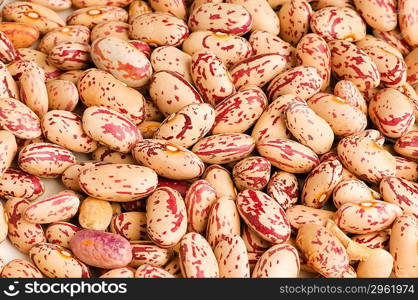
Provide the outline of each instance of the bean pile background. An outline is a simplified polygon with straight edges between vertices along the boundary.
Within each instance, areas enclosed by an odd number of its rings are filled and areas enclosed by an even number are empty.
[[[28,1],[4,1],[0,34],[0,212],[0,257],[0,277],[306,277],[418,277],[418,125],[418,2],[414,0],[317,0],[195,0],[105,1],[99,0],[36,0]]]

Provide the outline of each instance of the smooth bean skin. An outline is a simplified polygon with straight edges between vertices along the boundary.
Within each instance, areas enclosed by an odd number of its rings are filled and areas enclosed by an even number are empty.
[[[128,241],[120,236],[115,234],[92,230],[85,229],[76,233],[70,242],[71,249],[78,258],[89,265],[107,269],[123,267],[130,263],[132,259],[132,249]]]

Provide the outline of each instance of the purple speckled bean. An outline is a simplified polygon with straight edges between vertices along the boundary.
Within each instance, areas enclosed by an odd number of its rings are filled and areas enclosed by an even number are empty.
[[[128,265],[132,259],[132,249],[128,241],[124,238],[116,234],[108,233],[100,231],[90,230],[81,230],[76,233],[70,242],[70,246],[77,258],[89,265],[106,269],[119,268]]]

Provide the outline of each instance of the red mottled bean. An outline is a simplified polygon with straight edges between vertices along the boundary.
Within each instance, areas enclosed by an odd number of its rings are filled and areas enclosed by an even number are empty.
[[[19,167],[24,171],[30,174],[45,178],[55,178],[62,174],[68,167],[76,163],[76,157],[68,150],[60,146],[50,143],[34,143],[26,146],[19,152],[18,163]]]
[[[245,7],[241,5],[228,3],[204,3],[192,11],[189,18],[188,25],[191,31],[207,30],[229,34],[242,35],[249,31],[252,27],[253,23],[253,19],[251,15]]]
[[[264,140],[257,145],[257,149],[260,155],[264,157],[270,161],[272,165],[284,171],[294,173],[306,173],[311,171],[319,162],[319,159],[315,152],[314,152],[309,148],[297,142],[287,139],[278,138],[274,139],[270,139]]]
[[[268,241],[274,243],[282,243],[288,240],[290,236],[290,225],[285,212],[280,205],[269,196],[261,191],[251,190],[246,190],[238,194],[237,201],[237,207],[241,216],[247,225],[258,234]]]
[[[136,39],[144,41],[150,45],[155,47],[164,46],[179,46],[189,34],[189,29],[184,21],[168,13],[156,12],[139,15],[132,21],[130,32],[130,38]],[[158,28],[158,30],[154,29]]]
[[[217,198],[216,190],[212,186],[210,183],[202,179],[203,180],[198,180],[193,183],[188,190],[184,198],[187,213],[188,231],[193,232],[201,233],[205,231],[207,224],[211,207],[216,202]]]
[[[251,153],[255,146],[253,138],[245,134],[237,133],[231,133],[229,134],[221,134],[209,136],[202,139],[193,146],[192,151],[204,162],[214,164],[234,162],[247,156]]]
[[[327,278],[349,278],[356,277],[355,272],[349,264],[349,258],[346,250],[339,240],[328,229],[321,225],[313,224],[305,224],[299,229],[296,241],[297,246],[306,256],[308,264],[316,271]]]
[[[253,156],[251,157],[245,158],[238,162],[233,168],[233,176],[234,182],[238,189],[238,190],[242,191],[246,189],[250,189],[261,190],[266,186],[270,179],[271,164],[268,160],[262,157]]]
[[[160,187],[149,196],[147,200],[146,211],[147,232],[150,239],[159,247],[166,248],[172,247],[176,245],[186,233],[187,229],[187,216],[186,207],[182,197],[177,191],[168,187]]]
[[[390,227],[394,220],[402,214],[402,210],[396,205],[377,200],[370,200],[357,203],[345,203],[338,209],[334,217],[336,224],[343,230],[350,233],[361,234],[369,233],[384,230]]]
[[[135,159],[140,163],[154,170],[159,175],[170,179],[179,180],[186,180],[199,177],[204,172],[204,164],[199,156],[183,147],[168,141],[153,139],[147,139],[137,143],[132,152]]]
[[[237,235],[232,236],[228,236],[218,242],[217,246],[214,249],[214,253],[218,262],[219,268],[219,278],[249,278],[250,274],[248,256],[247,250],[244,242],[242,238]]]
[[[299,256],[297,251],[294,247],[290,245],[285,244],[283,245],[275,245],[268,249],[259,259],[252,273],[252,278],[279,278],[283,277],[288,278],[297,278],[299,274],[300,268],[300,263]]]
[[[82,169],[79,176],[79,183],[82,190],[89,196],[104,200],[120,202],[134,201],[145,197],[152,193],[155,189],[157,185],[157,175],[152,169],[142,166],[123,164],[105,164]],[[103,185],[108,188],[103,189]]]
[[[67,193],[59,193],[42,200],[38,200],[30,204],[25,210],[23,217],[26,221],[37,224],[45,224],[64,220],[72,218],[77,212],[80,202],[79,198],[73,194]]]
[[[295,175],[291,173],[280,171],[273,174],[268,183],[267,188],[267,194],[280,204],[281,207],[286,210],[293,206],[297,202],[299,193],[298,181]]]

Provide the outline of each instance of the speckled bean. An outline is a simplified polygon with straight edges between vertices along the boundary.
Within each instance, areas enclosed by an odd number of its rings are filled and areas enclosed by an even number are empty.
[[[102,38],[97,39],[92,43],[91,50],[91,58],[97,67],[112,74],[117,79],[131,87],[135,88],[139,88],[147,84],[151,77],[152,73],[152,69],[151,64],[145,54],[132,45],[127,41],[111,36]]]
[[[0,101],[0,127],[6,130],[14,135],[19,138],[24,139],[31,139],[39,137],[42,134],[40,121],[39,118],[31,109],[21,102],[15,99],[11,98],[2,98]]]
[[[269,53],[267,54],[263,54],[255,55],[241,61],[235,65],[230,69],[230,73],[231,77],[236,89],[239,89],[254,85],[255,86],[262,87],[268,83],[274,78],[285,70],[286,66],[286,62],[285,58],[281,55],[274,53]]]
[[[133,122],[132,122],[122,114],[114,110],[101,106],[91,106],[84,111],[82,119],[82,126],[86,135],[99,143],[108,147],[113,150],[126,153],[132,150],[136,143],[142,140],[141,134]]]
[[[21,48],[17,50],[20,59],[25,60],[31,61],[35,63],[45,71],[45,76],[47,81],[54,79],[61,75],[62,72],[55,66],[48,62],[46,54],[42,52],[29,48]],[[22,64],[21,60],[19,60],[9,65],[9,71],[15,76],[11,70],[11,66],[18,64]],[[27,64],[23,62],[23,66]]]
[[[308,2],[304,0],[291,0],[293,1],[288,1],[282,5],[279,11],[278,15],[280,22],[280,32],[279,36],[284,40],[294,45],[296,45],[302,37],[304,35],[308,32],[309,28],[309,23],[311,19],[312,15],[312,9]]]
[[[62,146],[72,151],[87,153],[94,151],[97,147],[98,143],[88,136],[86,134],[83,129],[81,117],[74,113],[62,110],[51,110],[44,115],[41,122],[41,125],[44,136],[50,141],[54,143]]]
[[[261,191],[251,190],[246,190],[238,194],[237,201],[237,208],[242,218],[249,227],[266,240],[273,243],[282,243],[289,239],[290,235],[290,223],[282,207],[269,196]]]
[[[252,274],[252,278],[297,278],[299,274],[300,268],[300,263],[298,251],[291,245],[284,244],[282,245],[275,245],[268,249],[259,259],[253,270]]]
[[[296,241],[297,247],[305,254],[309,266],[322,275],[327,278],[349,278],[356,277],[355,272],[349,264],[349,258],[346,250],[339,240],[328,229],[321,225],[313,224],[305,224],[299,229]]]
[[[45,233],[46,238],[49,243],[53,244],[69,249],[70,247],[70,241],[77,231],[78,232],[83,229],[71,223],[63,222],[53,222],[46,228]]]
[[[43,277],[42,273],[38,270],[38,268],[28,261],[23,259],[16,259],[9,261],[4,267],[0,276],[2,278],[41,278]]]
[[[4,63],[0,62],[0,79],[3,84],[0,87],[0,98],[10,98],[19,99],[19,92],[18,87],[12,76],[10,72]]]
[[[150,45],[155,47],[164,46],[179,46],[189,34],[189,29],[184,21],[168,13],[156,12],[139,15],[134,19],[131,25],[130,36],[131,38],[144,41]],[[158,28],[158,30],[154,29]]]
[[[395,87],[400,86],[406,83],[407,75],[407,66],[403,58],[404,57],[398,57],[396,53],[392,53],[380,47],[376,46],[371,46],[363,49],[366,54],[371,58],[376,65],[378,70],[380,74],[381,84],[387,87]]]
[[[329,198],[332,194],[334,187],[341,181],[343,168],[341,164],[338,160],[332,160],[323,162],[313,169],[305,180],[302,189],[301,193],[301,197],[302,203],[310,207],[319,208],[325,205]]]
[[[26,146],[20,151],[18,161],[19,167],[24,171],[30,174],[45,178],[55,178],[62,174],[68,167],[76,163],[76,157],[69,151],[61,146],[50,143],[34,143]]]
[[[418,47],[418,38],[416,33],[418,29],[418,16],[417,18],[418,10],[418,3],[413,0],[398,0],[399,18],[399,26],[403,37],[408,44],[413,47]]]
[[[240,235],[240,219],[238,211],[234,200],[228,197],[222,197],[217,199],[215,203],[211,207],[207,224],[206,235],[206,239],[213,250],[219,242],[229,236]]]
[[[369,137],[365,136],[352,135],[344,138],[338,143],[337,149],[340,160],[347,169],[361,179],[369,182],[376,183],[380,182],[380,180],[386,176],[394,176],[396,171],[396,161],[394,157],[374,140]]]
[[[191,55],[198,50],[206,49],[212,52],[221,59],[224,64],[228,67],[230,67],[239,62],[250,57],[252,54],[252,48],[249,42],[244,38],[234,35],[227,35],[219,32],[203,31],[195,31],[188,36],[184,41],[182,47],[183,51]]]
[[[110,230],[111,232],[122,236],[130,241],[138,240],[142,240],[146,239],[147,233],[147,229],[146,214],[143,212],[133,211],[121,213],[113,216],[110,226]]]
[[[188,22],[188,25],[191,31],[207,30],[229,34],[242,35],[249,31],[252,27],[253,23],[253,19],[250,13],[242,5],[227,3],[204,3],[191,12]],[[234,22],[229,21],[234,19]]]
[[[334,188],[333,193],[333,202],[336,208],[340,208],[343,204],[348,203],[359,203],[365,201],[372,201],[377,200],[381,198],[380,194],[367,186],[363,181],[355,179],[348,180],[343,180]]]
[[[287,128],[300,143],[311,148],[315,153],[320,154],[326,153],[331,149],[334,139],[334,134],[331,127],[324,119],[319,116],[307,105],[303,103],[294,101],[286,106],[285,113],[286,118],[285,120]]]
[[[127,41],[129,40],[129,24],[123,22],[117,21],[113,21],[111,22],[101,23],[96,25],[92,30],[91,33],[90,38],[91,42],[93,42],[98,39],[103,38],[105,38],[109,36],[121,39]]]
[[[107,201],[94,198],[88,197],[82,201],[79,210],[78,220],[81,227],[87,229],[106,231],[111,222],[113,214],[113,210],[111,204]]]
[[[390,236],[390,230],[383,230],[385,231],[380,231],[372,233],[366,234],[356,235],[352,236],[352,240],[371,249],[387,249],[388,247]]]
[[[13,44],[9,39],[4,33],[0,31],[0,62],[5,63],[9,63],[15,60],[17,56],[16,50]]]
[[[98,161],[111,163],[122,164],[135,164],[136,162],[132,155],[129,153],[124,153],[113,150],[105,146],[99,146],[96,150],[92,152],[92,157],[93,159]]]
[[[134,278],[135,273],[135,269],[134,269],[130,267],[121,267],[123,268],[118,268],[110,270],[100,276],[100,278]]]
[[[279,97],[272,102],[264,111],[255,124],[252,130],[252,136],[255,140],[258,145],[263,139],[285,138],[290,139],[291,136],[289,130],[287,129],[285,119],[286,119],[285,112],[286,109],[289,104],[296,101],[303,102],[300,98],[290,94]]]
[[[278,75],[272,80],[268,86],[267,93],[268,97],[273,100],[282,95],[292,94],[299,97],[304,100],[306,100],[311,97],[315,94],[320,91],[323,81],[321,77],[316,68],[309,66],[299,66],[282,73]]]
[[[83,43],[70,41],[66,41],[58,44],[52,48],[48,56],[48,61],[53,65],[62,70],[75,70],[84,69],[88,67],[90,62],[90,52],[91,48],[87,43]]]
[[[150,59],[153,68],[155,72],[163,71],[163,70],[176,72],[183,76],[185,80],[191,83],[193,82],[190,71],[191,61],[191,56],[175,47],[171,46],[163,46],[155,49],[152,53]]]
[[[266,107],[268,102],[267,98],[262,90],[257,87],[249,87],[241,90],[225,99],[215,106],[215,111],[216,115],[212,129],[212,134],[243,133],[252,126],[261,115]]]
[[[72,3],[72,1],[70,0],[30,0],[26,1],[29,2],[36,3],[51,9],[52,10],[56,11],[60,11],[65,10],[71,7]]]
[[[12,43],[15,48],[23,48],[30,47],[38,40],[40,33],[37,27],[33,25],[17,22],[0,22],[0,31],[3,32]]]
[[[46,83],[46,87],[48,95],[48,106],[49,110],[58,110],[73,111],[76,107],[79,100],[79,96],[78,91],[76,86],[73,82],[66,80],[52,80]]]
[[[221,101],[235,92],[235,88],[231,76],[226,67],[218,57],[213,53],[207,50],[199,50],[194,53],[192,57],[191,68],[191,74],[196,87],[203,97],[205,101],[213,105],[220,103]]]
[[[104,200],[120,202],[134,201],[145,197],[154,191],[157,185],[157,174],[149,168],[141,166],[125,164],[106,164],[104,165],[98,165],[88,168],[83,168],[79,176],[79,183],[82,190],[90,196],[93,197]],[[108,187],[105,189],[102,187]]]
[[[394,150],[401,155],[415,160],[418,159],[418,131],[416,130],[412,130],[414,131],[410,131],[397,140],[394,146]]]
[[[29,255],[36,266],[45,276],[52,278],[89,278],[90,275],[89,267],[79,260],[67,249],[60,246],[47,243],[39,243],[30,249]]]
[[[167,248],[175,246],[181,239],[187,230],[187,213],[185,204],[181,196],[177,191],[167,187],[160,187],[149,196],[147,200],[146,212],[147,232],[150,239],[157,245],[163,248]]]
[[[135,278],[174,278],[174,276],[173,275],[162,268],[155,266],[154,266],[147,264],[143,264],[136,270],[135,274]]]
[[[71,42],[88,43],[90,39],[90,30],[86,26],[78,25],[69,25],[53,30],[44,35],[39,44],[37,49],[45,54],[49,54],[54,47],[59,44],[65,42]]]
[[[270,179],[271,164],[268,160],[262,157],[253,156],[251,157],[245,158],[238,162],[233,168],[233,179],[236,186],[238,190],[242,191],[246,189],[250,189],[261,190],[266,186]]]
[[[250,35],[249,40],[251,46],[253,50],[254,55],[273,53],[279,54],[286,60],[286,64],[285,69],[287,70],[292,68],[296,66],[295,52],[295,48],[288,43],[283,40],[279,37],[268,32],[260,30],[256,30]]]
[[[308,106],[317,114],[329,124],[336,136],[348,136],[363,131],[367,125],[367,116],[359,109],[346,100],[327,93],[318,93],[307,101]]]
[[[34,112],[41,118],[48,110],[48,96],[47,89],[45,83],[45,73],[42,71],[34,69],[31,69],[24,72],[20,77],[20,100],[24,103]]]
[[[251,153],[255,146],[253,138],[245,134],[235,133],[229,134],[221,134],[209,136],[202,139],[192,147],[192,151],[204,161],[202,162],[214,164],[234,162],[246,157]]]
[[[81,8],[74,11],[67,17],[66,21],[68,25],[83,25],[91,29],[96,25],[100,23],[112,21],[128,22],[128,13],[123,9],[119,7],[111,6],[90,6],[92,7]]]
[[[324,209],[319,209],[303,205],[296,205],[291,207],[286,210],[286,215],[293,229],[299,229],[305,224],[315,224],[325,226],[327,222],[327,220],[332,219],[335,213]]]
[[[190,104],[184,107],[177,112],[170,115],[163,121],[155,131],[153,138],[166,140],[187,148],[193,145],[210,131],[215,120],[215,110],[208,104],[202,103],[200,104]]]
[[[161,267],[165,265],[170,261],[173,256],[173,250],[159,247],[152,242],[148,241],[131,241],[132,253],[132,260],[129,265],[129,266],[133,267],[137,267],[144,264],[148,264]]]
[[[371,58],[366,52],[350,42],[342,40],[334,40],[328,44],[331,51],[331,65],[334,75],[339,79],[350,80],[357,86],[360,91],[364,91],[378,86],[380,81],[380,74],[376,65]]]
[[[318,34],[327,41],[340,40],[344,40],[348,42],[362,40],[366,34],[366,24],[360,16],[355,10],[349,8],[331,7],[327,7],[319,10],[314,13],[310,24],[313,32]]]
[[[202,176],[202,179],[206,180],[209,184],[213,186],[216,192],[216,197],[219,198],[223,196],[228,196],[235,200],[237,195],[237,194],[231,175],[228,170],[221,166],[222,165],[213,164],[208,166]]]
[[[277,202],[282,208],[286,210],[293,206],[297,202],[299,194],[298,180],[294,174],[282,171],[278,171],[273,174],[270,179],[267,186],[267,194]]]
[[[334,91],[334,95],[345,100],[346,102],[359,109],[365,114],[367,114],[367,104],[363,96],[357,87],[354,83],[348,80],[340,80],[335,84]]]
[[[23,218],[27,221],[31,223],[40,224],[45,224],[64,220],[72,218],[77,212],[79,207],[80,202],[79,198],[75,195],[70,193],[60,193],[48,197],[44,199],[35,201],[30,204],[25,210],[23,214]]]
[[[30,202],[27,200],[19,198],[10,198],[6,203],[4,207],[8,222],[8,237],[13,246],[19,251],[25,254],[27,254],[32,247],[36,244],[45,242],[46,240],[43,229],[41,225],[37,224],[30,223],[24,220],[23,215],[25,209],[29,206]]]
[[[115,110],[129,118],[136,124],[140,124],[145,119],[144,102],[144,98],[141,93],[131,88],[124,86],[123,83],[118,80],[108,73],[97,69],[88,69],[81,77],[78,82],[78,88],[81,100],[85,106],[104,106]]]
[[[85,230],[78,231],[70,241],[70,247],[76,257],[82,261],[89,265],[107,269],[124,267],[130,263],[132,259],[132,249],[128,241],[119,235],[93,230],[83,229]]]
[[[205,231],[207,224],[211,207],[216,202],[217,198],[216,190],[212,186],[210,183],[205,180],[198,180],[193,183],[188,190],[184,198],[187,214],[188,230],[189,232],[193,231],[194,232],[201,233]]]
[[[395,204],[402,208],[405,213],[411,213],[418,217],[418,184],[412,181],[396,177],[385,177],[380,183],[379,189],[382,196],[385,201],[391,203]]]
[[[208,242],[204,238],[204,237],[197,233],[187,233],[182,239],[180,243],[180,250],[179,255],[182,274],[184,278],[219,278],[219,267],[215,256]]]
[[[219,241],[217,245],[214,249],[214,253],[218,262],[219,268],[219,278],[249,278],[250,274],[247,250],[244,242],[242,238],[236,234],[232,236],[228,236]]]
[[[372,121],[383,134],[392,138],[399,138],[410,130],[415,122],[415,118],[414,107],[408,98],[400,92],[392,88],[387,88],[379,91],[369,103],[369,115]]]
[[[3,17],[7,20],[28,24],[35,25],[39,30],[43,34],[60,27],[64,26],[65,24],[64,20],[54,11],[44,6],[38,4],[25,2],[21,1],[16,1],[7,4],[3,8]]]
[[[396,277],[418,277],[418,254],[416,250],[416,246],[418,241],[418,225],[417,218],[411,214],[405,214],[396,219],[392,227],[390,242],[389,244],[390,252],[394,258],[394,272]]]
[[[319,162],[319,159],[315,152],[314,152],[309,148],[297,142],[287,139],[278,138],[274,139],[270,139],[264,140],[257,145],[257,149],[260,155],[264,157],[270,161],[272,165],[284,171],[294,173],[306,173],[311,171]]]
[[[204,165],[199,156],[183,147],[167,141],[155,139],[147,139],[149,140],[144,140],[137,143],[132,152],[135,159],[140,163],[154,170],[159,175],[170,179],[181,180],[193,179],[200,176],[204,170]]]
[[[371,200],[367,201],[363,201],[358,203],[345,203],[338,209],[334,217],[336,224],[343,230],[350,233],[359,234],[364,234],[384,230],[390,227],[396,218],[402,215],[402,210],[397,205],[377,200]]]
[[[396,177],[397,177],[412,181],[417,181],[418,177],[418,163],[410,159],[399,156],[395,156],[396,162]]]
[[[173,113],[177,113],[187,105],[203,103],[204,101],[192,84],[179,74],[174,71],[164,70],[153,74],[149,90],[150,95],[153,101],[160,111],[166,116],[168,116]]]

